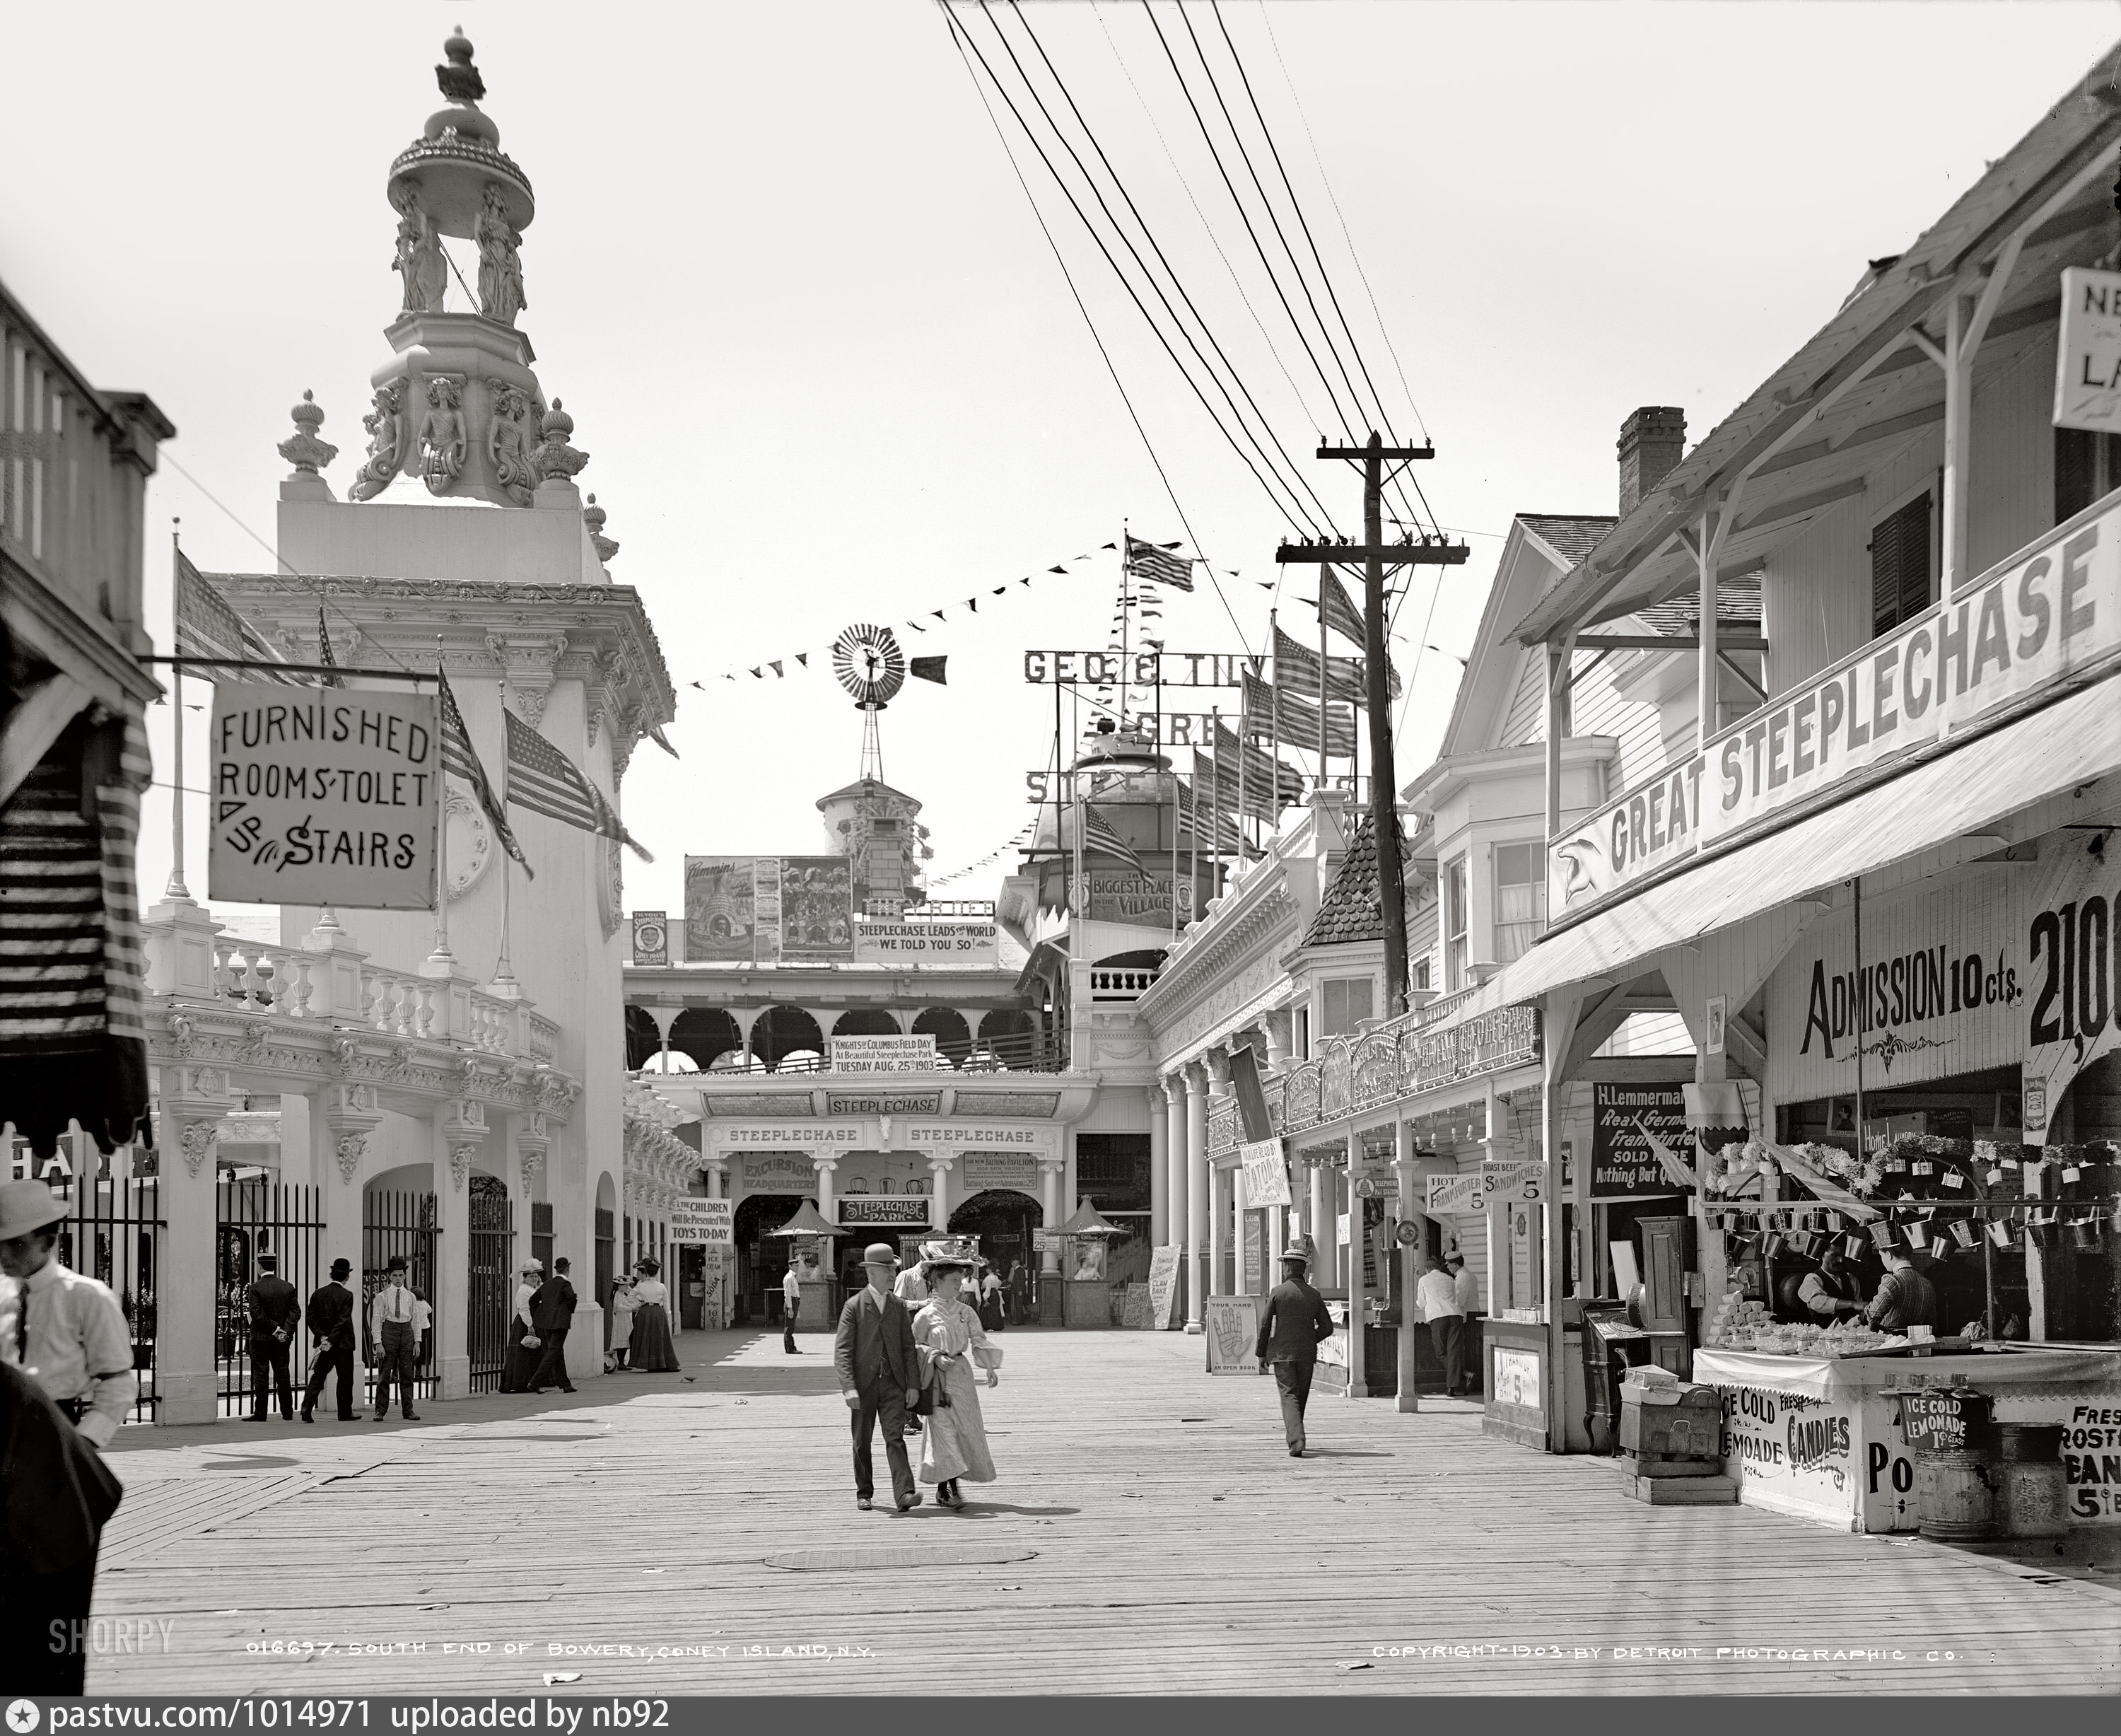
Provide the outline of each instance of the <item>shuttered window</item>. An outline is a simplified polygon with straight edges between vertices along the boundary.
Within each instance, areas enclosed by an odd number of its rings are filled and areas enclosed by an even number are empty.
[[[1875,525],[1871,542],[1873,636],[1886,632],[1921,612],[1931,602],[1931,495],[1927,492]]]
[[[2054,523],[2063,523],[2121,484],[2121,436],[2081,429],[2058,427],[2054,432]]]

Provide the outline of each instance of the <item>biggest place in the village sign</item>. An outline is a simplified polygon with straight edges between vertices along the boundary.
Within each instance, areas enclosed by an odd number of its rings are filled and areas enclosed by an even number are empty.
[[[1710,739],[1704,749],[1596,811],[1551,846],[1549,866],[1550,898],[1557,914],[1585,907],[1841,782],[1963,729],[1977,718],[2121,646],[2121,495],[2109,495],[1960,592]]]
[[[436,837],[441,786],[436,698],[430,693],[383,689],[304,691],[282,684],[216,683],[209,761],[211,813],[208,898],[240,902],[381,909],[432,909],[435,903]]]

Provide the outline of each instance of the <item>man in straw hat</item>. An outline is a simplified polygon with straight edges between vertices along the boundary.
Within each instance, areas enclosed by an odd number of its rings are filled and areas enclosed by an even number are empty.
[[[1317,1360],[1318,1344],[1331,1336],[1336,1328],[1322,1295],[1306,1281],[1310,1252],[1308,1239],[1298,1234],[1281,1256],[1282,1281],[1271,1293],[1258,1332],[1256,1360],[1271,1368],[1278,1387],[1289,1457],[1303,1457],[1307,1445],[1304,1415]]]
[[[89,1443],[100,1449],[131,1412],[137,1393],[130,1328],[109,1286],[65,1267],[54,1253],[66,1209],[41,1180],[21,1180],[0,1185],[0,1357],[30,1374]]]
[[[857,1508],[870,1511],[874,1494],[871,1441],[875,1426],[881,1421],[897,1510],[904,1512],[921,1505],[903,1440],[908,1413],[918,1401],[922,1380],[909,1310],[891,1291],[899,1261],[888,1243],[869,1244],[863,1255],[867,1285],[845,1304],[836,1330],[834,1370],[851,1415]]]

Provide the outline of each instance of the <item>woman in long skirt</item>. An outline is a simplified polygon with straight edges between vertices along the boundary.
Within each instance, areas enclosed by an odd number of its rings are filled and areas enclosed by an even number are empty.
[[[982,1325],[988,1332],[997,1332],[1005,1329],[1005,1314],[1003,1285],[997,1273],[990,1267],[982,1272],[978,1279],[978,1314]]]
[[[660,1277],[660,1263],[653,1258],[644,1258],[636,1262],[637,1278],[632,1290],[634,1304],[632,1338],[632,1365],[642,1372],[674,1372],[679,1370],[668,1314],[669,1290]]]
[[[930,1299],[914,1320],[914,1338],[921,1359],[925,1384],[934,1387],[937,1399],[925,1431],[919,1474],[921,1481],[936,1485],[939,1504],[957,1509],[966,1505],[959,1486],[961,1478],[983,1483],[995,1481],[997,1474],[987,1444],[976,1384],[976,1373],[983,1367],[990,1388],[999,1384],[1000,1347],[991,1344],[976,1310],[958,1298],[961,1284],[970,1268],[963,1265],[930,1265]]]
[[[531,1300],[543,1279],[542,1262],[534,1260],[524,1262],[511,1307],[506,1355],[500,1388],[504,1393],[528,1393],[541,1356],[541,1348],[525,1347],[524,1338],[534,1335],[530,1309]]]

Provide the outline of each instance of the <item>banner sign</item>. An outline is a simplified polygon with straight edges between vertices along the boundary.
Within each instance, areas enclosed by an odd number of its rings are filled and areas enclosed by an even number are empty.
[[[859,964],[993,965],[997,960],[997,926],[993,922],[970,922],[856,921],[853,957]]]
[[[2022,1118],[2026,1143],[2044,1145],[2063,1096],[2078,1075],[2121,1045],[2121,863],[2112,849],[2094,846],[2104,834],[2063,832],[2043,842],[2044,861],[2032,895],[2026,952],[2025,1041],[2022,1074]]]
[[[1245,1205],[1247,1209],[1293,1205],[1288,1170],[1280,1138],[1264,1140],[1239,1146],[1238,1155],[1243,1174]]]
[[[1194,881],[1183,873],[1175,878],[1167,872],[1139,875],[1122,871],[1085,873],[1084,879],[1088,884],[1088,916],[1093,920],[1162,927],[1170,924],[1174,888],[1178,903],[1178,917],[1182,926],[1193,920]]]
[[[1653,1142],[1662,1145],[1680,1164],[1690,1164],[1694,1141],[1688,1125],[1683,1085],[1624,1085],[1594,1084],[1591,1193],[1594,1198],[1680,1192],[1683,1183],[1667,1171]]]
[[[843,1197],[837,1201],[837,1220],[841,1228],[898,1227],[921,1228],[930,1223],[929,1198],[925,1195],[880,1195],[860,1197]]]
[[[1485,1013],[1442,1028],[1411,1033],[1404,1037],[1400,1090],[1410,1094],[1537,1062],[1541,1055],[1540,1008],[1531,1003],[1519,1003]]]
[[[1182,1249],[1177,1245],[1162,1245],[1153,1249],[1148,1283],[1151,1329],[1160,1331],[1177,1330],[1182,1323],[1178,1317],[1178,1279]]]
[[[833,1036],[827,1038],[830,1068],[833,1072],[860,1073],[934,1071],[938,1066],[935,1038],[931,1035]]]
[[[279,684],[217,682],[211,735],[209,898],[229,901],[372,909],[431,910],[435,907],[436,842],[441,786],[437,698],[413,691],[301,689]]]
[[[2053,421],[2055,427],[2121,433],[2121,273],[2074,266],[2062,272],[2061,312]]]
[[[967,1152],[958,1160],[962,1189],[966,1195],[995,1189],[1008,1189],[1035,1195],[1037,1192],[1037,1165],[1031,1157],[1000,1156]]]
[[[1208,688],[1240,687],[1247,673],[1260,675],[1262,659],[1242,655],[1144,651],[1030,650],[1024,652],[1024,679],[1028,684],[1149,688],[1158,687]]]
[[[632,962],[636,966],[667,967],[670,963],[668,944],[667,912],[661,911],[636,911],[632,914]]]
[[[833,1091],[827,1094],[827,1110],[830,1116],[931,1114],[939,1113],[941,1097],[940,1092],[919,1092],[893,1094],[873,1092],[859,1094]]]
[[[827,1155],[861,1148],[865,1130],[861,1124],[805,1123],[792,1120],[783,1124],[763,1127],[706,1123],[705,1135],[711,1146],[818,1151]]]
[[[846,857],[688,856],[685,858],[685,958],[690,963],[853,962],[855,946],[851,863]]]
[[[1480,1171],[1452,1174],[1431,1174],[1425,1178],[1425,1210],[1429,1216],[1478,1214],[1486,1210],[1487,1196]]]
[[[1590,905],[1782,810],[1961,730],[1984,713],[2051,683],[2121,646],[2121,494],[2117,492],[2057,527],[1952,599],[1940,602],[1775,702],[1711,737],[1704,751],[1684,759],[1593,814],[1550,850],[1550,905],[1558,913]]]
[[[733,1248],[733,1202],[726,1199],[711,1199],[686,1197],[674,1202],[669,1210],[669,1239],[673,1244],[716,1248]]]

